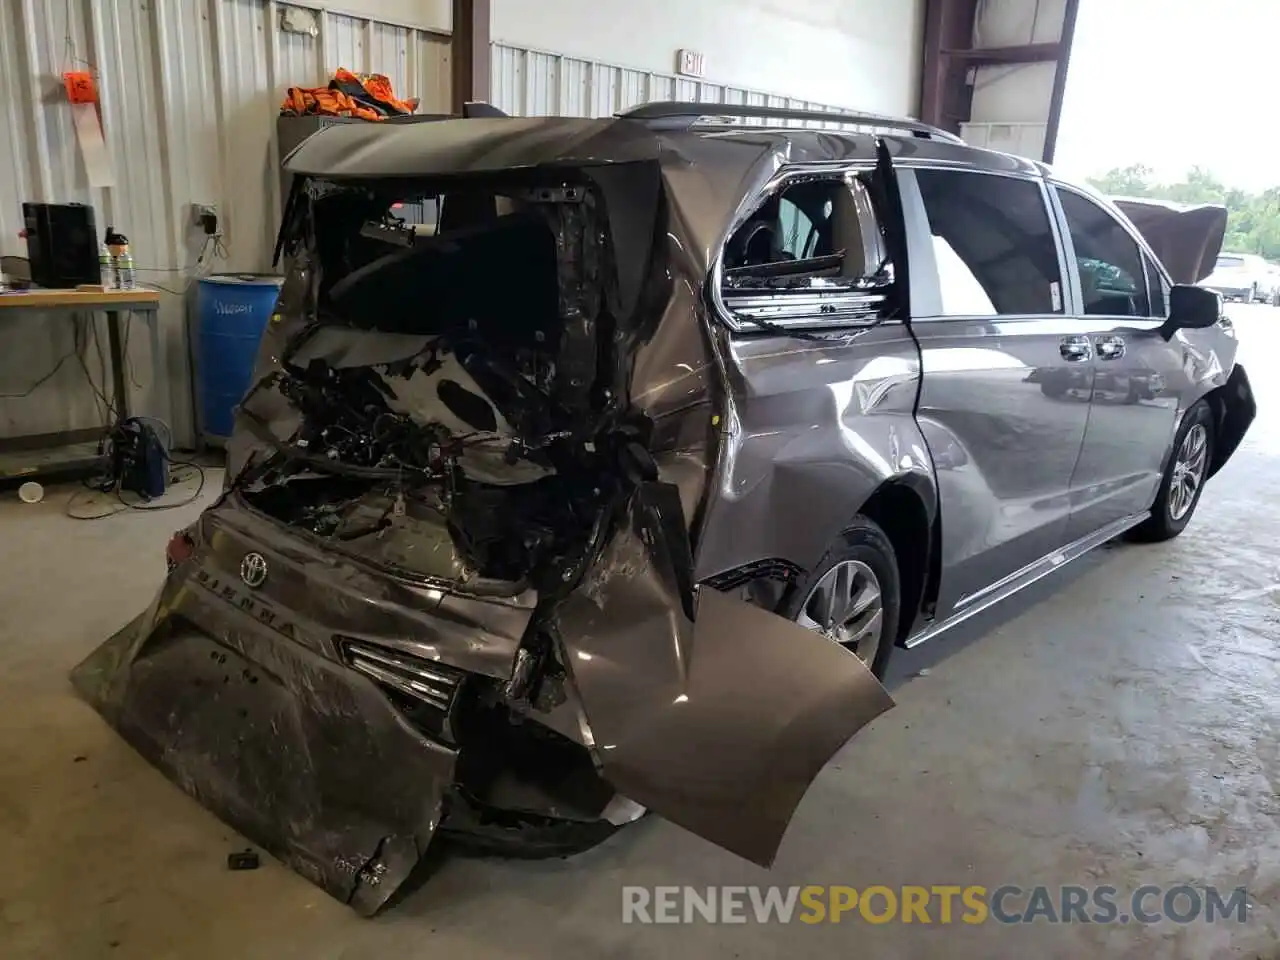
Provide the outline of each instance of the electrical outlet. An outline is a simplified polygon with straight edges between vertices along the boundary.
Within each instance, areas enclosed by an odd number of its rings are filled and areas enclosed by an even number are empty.
[[[191,220],[192,226],[207,235],[212,235],[218,232],[218,212],[215,204],[192,202],[191,207]]]

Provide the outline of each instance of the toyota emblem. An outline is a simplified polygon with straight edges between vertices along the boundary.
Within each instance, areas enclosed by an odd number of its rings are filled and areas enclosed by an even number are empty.
[[[240,567],[240,576],[243,582],[251,588],[258,588],[266,581],[268,572],[267,562],[263,556],[256,552],[250,552],[243,557]]]

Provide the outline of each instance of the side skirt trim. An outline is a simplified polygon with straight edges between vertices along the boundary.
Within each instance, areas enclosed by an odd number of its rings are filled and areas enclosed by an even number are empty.
[[[1119,519],[1051,553],[967,599],[964,607],[943,620],[932,623],[910,637],[903,645],[908,648],[920,645],[1007,598],[1095,548],[1143,522],[1149,514],[1141,513]]]

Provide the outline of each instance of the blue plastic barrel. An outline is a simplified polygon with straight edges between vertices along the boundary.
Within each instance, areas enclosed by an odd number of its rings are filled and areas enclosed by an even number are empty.
[[[197,378],[201,432],[215,438],[230,438],[233,425],[233,410],[248,389],[260,339],[273,311],[282,281],[279,277],[249,274],[223,274],[201,278],[198,291],[198,329]]]

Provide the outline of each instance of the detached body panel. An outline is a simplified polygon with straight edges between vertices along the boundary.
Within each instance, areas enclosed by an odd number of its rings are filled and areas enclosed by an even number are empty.
[[[247,610],[233,606],[224,592],[234,574],[205,566],[175,574],[150,609],[111,638],[73,672],[74,687],[149,761],[210,810],[334,897],[369,916],[382,906],[420,861],[440,821],[442,798],[452,782],[456,752],[415,732],[370,680],[273,629]]]

